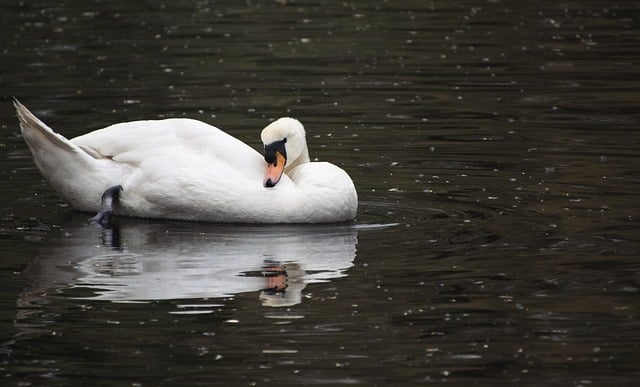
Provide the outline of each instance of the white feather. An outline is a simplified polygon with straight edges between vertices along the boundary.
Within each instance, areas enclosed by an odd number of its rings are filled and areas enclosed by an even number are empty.
[[[24,137],[42,174],[61,197],[77,210],[98,212],[102,194],[109,186],[122,185],[123,189],[114,214],[141,217],[243,223],[314,223],[347,221],[355,218],[357,207],[357,194],[351,178],[340,168],[327,162],[309,162],[304,130],[299,121],[291,118],[282,118],[268,125],[262,132],[263,141],[271,141],[286,138],[288,160],[284,175],[274,188],[264,188],[263,181],[266,165],[262,155],[249,146],[215,127],[193,119],[173,119],[119,123],[69,140],[58,134],[37,118],[23,105],[16,101],[15,105]]]

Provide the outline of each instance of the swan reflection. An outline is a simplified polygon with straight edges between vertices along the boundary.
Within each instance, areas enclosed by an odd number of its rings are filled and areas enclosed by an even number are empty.
[[[120,302],[231,297],[239,293],[259,292],[259,298],[264,306],[287,306],[301,303],[303,290],[307,284],[326,281],[345,276],[347,269],[353,265],[356,250],[357,232],[353,225],[277,226],[240,226],[125,220],[110,230],[86,225],[79,222],[62,226],[61,231],[49,241],[47,249],[29,265],[25,273],[34,286],[22,295],[28,298],[53,291],[66,290],[77,298]]]

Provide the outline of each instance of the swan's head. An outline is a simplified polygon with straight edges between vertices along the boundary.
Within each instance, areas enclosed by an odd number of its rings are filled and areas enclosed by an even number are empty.
[[[304,126],[297,120],[292,118],[285,117],[277,120],[271,123],[263,129],[261,136],[264,146],[264,157],[267,164],[267,170],[264,182],[264,187],[274,187],[278,182],[285,171],[293,168],[301,163],[308,162],[309,158],[306,143]]]

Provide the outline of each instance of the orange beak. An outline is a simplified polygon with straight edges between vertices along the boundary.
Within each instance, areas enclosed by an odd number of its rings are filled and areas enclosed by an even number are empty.
[[[286,162],[286,158],[280,151],[275,151],[276,158],[274,163],[268,163],[267,165],[265,178],[263,183],[265,187],[274,187],[279,181],[283,173]]]

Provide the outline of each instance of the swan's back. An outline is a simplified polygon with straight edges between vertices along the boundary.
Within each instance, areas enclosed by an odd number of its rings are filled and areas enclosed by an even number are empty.
[[[116,162],[137,165],[146,160],[168,155],[196,157],[204,156],[218,160],[235,160],[254,159],[260,155],[252,148],[235,138],[215,127],[197,120],[181,118],[174,119],[135,121],[115,124],[72,139],[71,142],[77,145],[95,158],[107,158]]]

